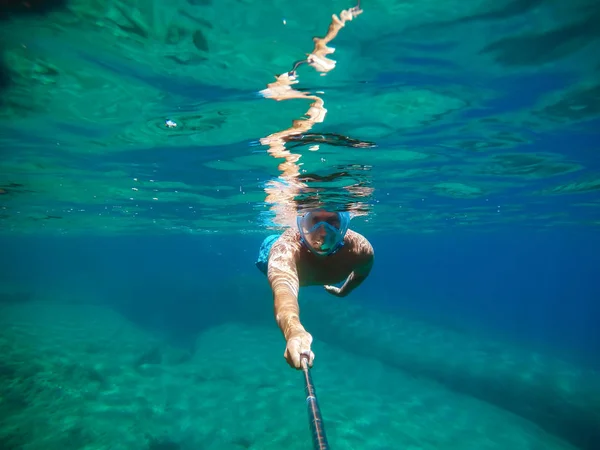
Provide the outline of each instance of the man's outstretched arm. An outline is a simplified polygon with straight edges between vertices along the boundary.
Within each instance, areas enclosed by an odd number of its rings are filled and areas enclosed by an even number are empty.
[[[273,293],[275,319],[286,340],[286,349],[284,356],[291,366],[300,369],[301,365],[300,359],[303,354],[307,355],[309,359],[309,365],[312,366],[314,355],[311,351],[312,336],[305,330],[300,321],[298,300],[299,282],[294,252],[287,246],[276,243],[272,248],[268,266],[268,277]]]
[[[298,291],[299,285],[297,274],[291,271],[274,268],[270,265],[268,275],[269,280],[273,293],[275,319],[286,340],[295,329],[301,327],[299,319]]]

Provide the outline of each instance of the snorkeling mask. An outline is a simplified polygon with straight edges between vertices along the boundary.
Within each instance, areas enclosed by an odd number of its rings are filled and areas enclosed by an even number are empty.
[[[319,256],[325,256],[333,254],[343,246],[344,242],[344,238],[349,226],[350,216],[348,212],[330,212],[323,210],[313,210],[297,218],[298,227],[303,244],[313,253]]]

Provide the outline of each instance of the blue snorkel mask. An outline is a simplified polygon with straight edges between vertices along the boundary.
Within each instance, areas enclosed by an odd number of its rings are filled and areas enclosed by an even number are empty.
[[[345,236],[349,226],[350,216],[348,212],[329,212],[325,210],[313,210],[297,218],[298,227],[303,244],[314,254],[320,256],[325,256],[333,254],[343,246]]]

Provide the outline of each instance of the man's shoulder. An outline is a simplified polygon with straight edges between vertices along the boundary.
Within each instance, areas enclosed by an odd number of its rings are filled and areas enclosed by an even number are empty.
[[[348,245],[348,248],[351,252],[364,257],[372,257],[374,252],[373,248],[368,239],[359,233],[352,230],[348,230],[346,235],[345,240]]]
[[[292,229],[288,229],[280,235],[278,239],[274,242],[272,247],[271,252],[281,256],[285,254],[290,256],[296,253],[300,247],[300,237],[298,232]]]
[[[300,235],[298,231],[292,228],[289,228],[283,232],[278,239],[277,242],[286,243],[299,243],[300,241]]]

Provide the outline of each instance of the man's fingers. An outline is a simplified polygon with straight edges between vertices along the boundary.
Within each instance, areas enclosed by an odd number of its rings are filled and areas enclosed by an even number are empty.
[[[336,296],[339,296],[340,292],[340,288],[339,288],[335,286],[325,285],[324,287],[327,292]]]
[[[307,333],[300,338],[295,338],[288,342],[284,356],[289,365],[297,369],[302,369],[302,358],[306,358],[309,366],[311,368],[314,360],[314,354],[311,350],[312,336]]]
[[[299,354],[296,352],[291,352],[287,351],[284,355],[285,358],[289,365],[293,368],[300,369],[300,361]]]
[[[296,368],[296,369],[300,369],[301,367],[301,348],[302,342],[298,340],[293,342],[293,346],[290,351],[291,355],[291,360],[292,366]]]
[[[314,358],[314,354],[311,350],[312,336],[308,335],[307,335],[305,339],[303,339],[300,351],[301,358],[303,357],[307,358],[309,367],[312,367],[313,362]]]
[[[300,359],[302,362],[302,359],[306,359],[309,368],[313,366],[314,358],[314,353],[311,351],[307,351],[309,352],[304,352],[300,354]]]
[[[315,356],[313,352],[311,351],[309,354],[308,363],[309,367],[311,367],[313,366],[314,358]]]
[[[301,355],[300,353],[295,351],[292,355],[292,361],[295,368],[301,368],[301,363],[300,361]]]

